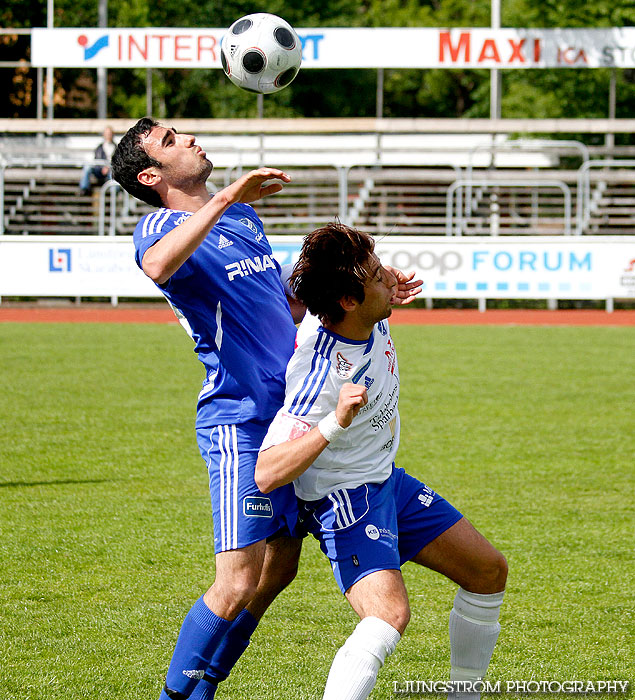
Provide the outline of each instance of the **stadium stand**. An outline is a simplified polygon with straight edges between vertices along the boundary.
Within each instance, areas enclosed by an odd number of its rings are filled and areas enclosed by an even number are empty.
[[[484,133],[442,134],[400,133],[307,133],[279,133],[247,131],[241,134],[213,133],[196,123],[200,143],[214,158],[216,167],[209,185],[215,191],[242,172],[263,162],[287,169],[294,179],[280,194],[256,204],[268,234],[304,234],[333,215],[375,234],[461,235],[632,234],[635,230],[635,161],[630,148],[589,148],[580,142],[537,139],[531,141]],[[4,133],[0,140],[0,194],[3,214],[0,234],[131,234],[136,221],[149,208],[109,184],[87,196],[79,196],[77,185],[82,166],[90,161],[103,124],[94,121],[92,134],[68,133],[69,125],[56,135]]]

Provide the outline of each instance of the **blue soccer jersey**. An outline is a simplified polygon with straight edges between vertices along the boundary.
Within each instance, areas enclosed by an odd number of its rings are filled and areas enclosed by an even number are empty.
[[[195,342],[195,349],[206,370],[206,376],[198,400],[196,424],[198,428],[216,425],[241,423],[253,419],[266,420],[274,416],[284,399],[286,366],[293,351],[296,331],[280,277],[280,267],[263,232],[262,223],[251,206],[236,204],[229,207],[198,248],[166,283],[158,286]],[[189,217],[191,213],[163,208],[142,218],[133,232],[138,267],[147,249]]]

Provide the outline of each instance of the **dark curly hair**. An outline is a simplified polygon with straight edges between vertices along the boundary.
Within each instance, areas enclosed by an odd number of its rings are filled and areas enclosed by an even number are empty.
[[[364,286],[368,277],[367,263],[374,250],[374,241],[370,235],[347,226],[336,221],[314,231],[305,237],[299,259],[295,266],[289,281],[296,298],[324,323],[339,323],[344,317],[345,313],[340,303],[342,297],[352,297],[361,303],[365,300]]]
[[[111,163],[113,177],[128,193],[152,206],[161,207],[163,203],[158,193],[146,185],[141,184],[137,178],[137,174],[150,167],[161,167],[160,162],[148,155],[143,148],[142,141],[158,123],[150,117],[144,117],[128,130],[119,142],[112,156]]]

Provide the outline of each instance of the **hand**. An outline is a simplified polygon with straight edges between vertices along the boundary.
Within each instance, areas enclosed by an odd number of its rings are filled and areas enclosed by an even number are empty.
[[[291,178],[281,170],[263,167],[249,172],[241,177],[224,190],[231,201],[245,203],[250,203],[262,198],[278,192],[284,187],[281,183],[272,183],[264,187],[262,186],[267,180],[276,179],[286,183],[290,182]]]
[[[422,280],[413,280],[415,273],[413,272],[408,275],[400,270],[384,264],[384,268],[393,274],[396,278],[398,283],[397,288],[392,300],[392,305],[406,305],[412,302],[422,290]]]
[[[340,391],[338,402],[335,413],[338,423],[344,428],[348,428],[354,418],[362,407],[367,404],[368,400],[366,386],[348,383],[343,385]]]

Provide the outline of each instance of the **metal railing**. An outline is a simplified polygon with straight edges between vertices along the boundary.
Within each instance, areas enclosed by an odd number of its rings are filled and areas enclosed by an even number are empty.
[[[46,168],[52,168],[69,167],[80,168],[96,166],[110,166],[107,161],[97,159],[87,160],[74,157],[66,158],[62,161],[39,157],[18,157],[12,155],[8,157],[0,155],[0,235],[3,235],[6,229],[7,221],[7,216],[5,210],[5,193],[6,171],[11,168],[18,168],[33,169],[33,179]]]
[[[591,197],[590,170],[593,168],[635,167],[635,159],[600,159],[585,162],[579,167],[577,178],[576,224],[576,234],[582,235],[590,219],[592,206]]]
[[[501,189],[508,188],[532,188],[536,189],[553,188],[560,190],[563,194],[564,199],[563,214],[563,235],[571,235],[571,196],[570,189],[565,182],[557,180],[508,180],[504,181],[483,179],[475,180],[471,179],[455,180],[449,187],[446,196],[446,236],[463,235],[467,218],[465,214],[461,209],[458,196],[455,204],[454,199],[455,194],[468,187],[472,187],[476,184],[483,189],[497,188]],[[494,206],[490,214],[490,235],[499,236],[499,221],[500,209]]]

